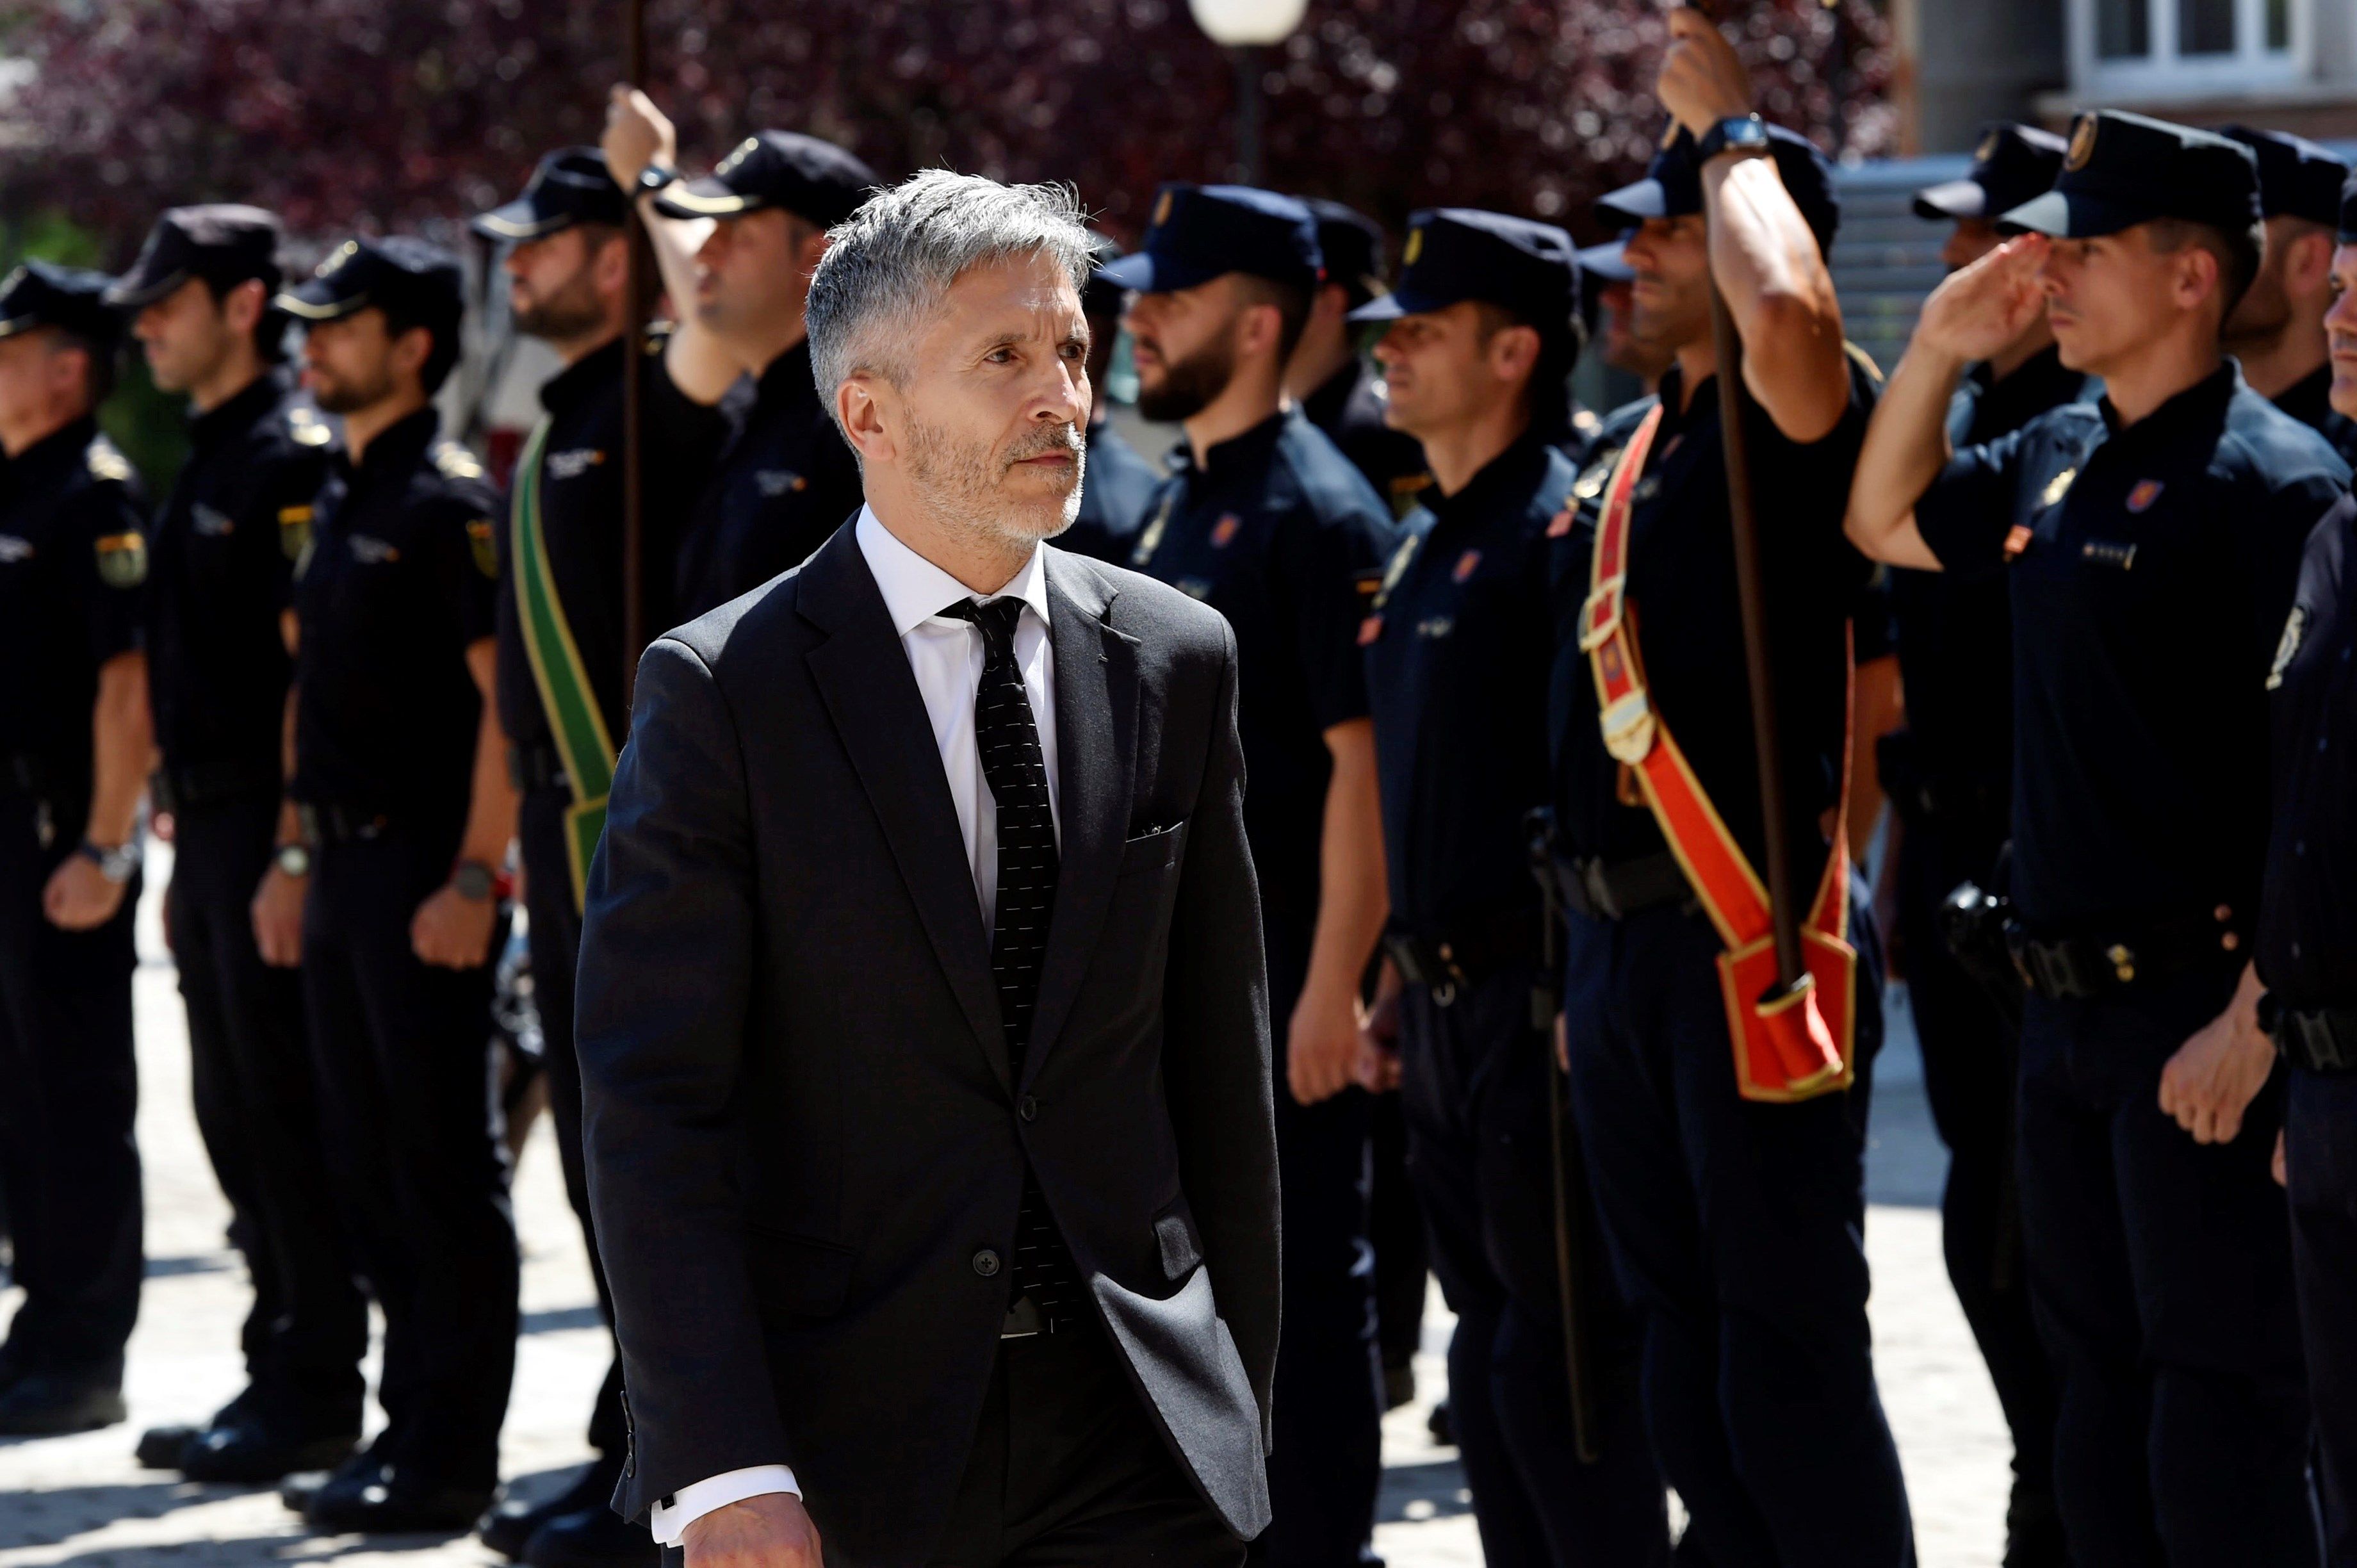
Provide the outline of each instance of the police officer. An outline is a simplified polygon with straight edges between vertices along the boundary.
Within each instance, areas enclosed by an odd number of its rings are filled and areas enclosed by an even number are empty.
[[[1315,218],[1324,267],[1301,338],[1286,367],[1286,392],[1314,426],[1324,432],[1361,471],[1398,517],[1412,510],[1430,478],[1415,439],[1385,422],[1385,388],[1374,364],[1360,351],[1362,330],[1349,317],[1384,292],[1384,236],[1374,220],[1339,201],[1302,197]]]
[[[1445,209],[1414,214],[1398,290],[1361,308],[1353,318],[1391,323],[1373,349],[1389,387],[1386,418],[1418,439],[1436,480],[1411,515],[1361,632],[1376,738],[1391,911],[1379,1012],[1395,1006],[1411,1172],[1427,1218],[1435,1263],[1458,1323],[1448,1353],[1450,1410],[1489,1564],[1666,1563],[1670,1543],[1663,1492],[1638,1407],[1634,1333],[1606,1272],[1592,1268],[1575,1285],[1583,1413],[1574,1416],[1566,1362],[1549,1100],[1557,1094],[1549,1028],[1533,1016],[1533,993],[1544,988],[1539,890],[1531,875],[1524,818],[1547,803],[1548,529],[1566,506],[1576,469],[1546,439],[1561,424],[1563,390],[1577,351],[1577,286],[1571,239],[1559,228],[1485,211]],[[1598,1251],[1582,1197],[1573,1230]],[[1582,1463],[1580,1420],[1590,1422],[1591,1463]]]
[[[324,1530],[467,1529],[491,1501],[517,1334],[518,1262],[503,1150],[488,1095],[492,955],[501,919],[495,888],[516,815],[494,699],[497,498],[465,449],[439,439],[431,397],[457,359],[463,279],[456,259],[420,240],[350,240],[279,303],[306,323],[305,382],[322,408],[343,416],[345,446],[325,488],[298,578],[295,798],[303,809],[306,837],[281,846],[280,868],[309,878],[299,940],[331,1180],[350,1229],[360,1269],[384,1316],[383,1430],[307,1498],[306,1518]]]
[[[1716,1564],[1900,1564],[1911,1560],[1910,1526],[1899,1463],[1872,1378],[1860,1230],[1867,1078],[1880,1030],[1871,956],[1846,962],[1844,864],[1818,823],[1843,793],[1846,623],[1867,568],[1840,538],[1841,504],[1874,388],[1868,370],[1846,351],[1824,258],[1839,217],[1824,160],[1801,138],[1760,124],[1734,51],[1697,11],[1674,11],[1659,92],[1681,128],[1646,178],[1599,203],[1604,218],[1638,227],[1627,243],[1639,333],[1675,351],[1657,404],[1564,527],[1557,553],[1558,648],[1551,690],[1562,875],[1568,904],[1565,1016],[1574,1105],[1611,1256],[1641,1327],[1645,1409],[1663,1469],[1693,1516],[1686,1540]],[[1784,772],[1785,821],[1763,821],[1736,587],[1709,292],[1724,294],[1745,354],[1739,397],[1758,511]],[[1821,984],[1772,1018],[1755,1001],[1776,979],[1759,876],[1770,832],[1782,834]]]
[[[866,164],[833,144],[796,133],[765,129],[739,144],[708,177],[686,181],[677,174],[675,132],[645,94],[616,88],[603,146],[616,180],[644,198],[648,231],[667,288],[683,314],[664,357],[665,371],[685,397],[701,403],[727,400],[734,428],[711,479],[690,511],[679,564],[677,616],[690,619],[798,564],[857,510],[862,499],[857,466],[815,389],[802,318],[810,275],[825,247],[827,231],[854,212],[877,180]]]
[[[135,1101],[131,988],[140,853],[134,824],[149,758],[151,728],[140,626],[146,570],[146,503],[134,469],[98,429],[94,413],[112,389],[121,319],[104,302],[104,274],[29,262],[0,285],[0,1186],[8,1193],[14,1283],[26,1293],[0,1350],[0,1435],[72,1432],[122,1421],[123,1351],[137,1312],[142,1269],[140,1166],[132,1133]]]
[[[1583,310],[1597,356],[1609,367],[1638,379],[1650,393],[1674,360],[1665,349],[1636,335],[1632,291],[1635,272],[1626,260],[1626,234],[1613,241],[1580,251],[1577,255],[1583,291]],[[1603,431],[1604,420],[1600,417],[1597,428],[1587,434],[1590,446]]]
[[[133,269],[109,292],[108,302],[129,314],[157,387],[188,395],[190,453],[151,532],[148,631],[161,800],[173,813],[176,852],[168,924],[187,1012],[196,1112],[253,1280],[254,1300],[242,1334],[249,1385],[201,1431],[161,1427],[143,1438],[143,1457],[205,1481],[273,1481],[287,1472],[332,1466],[349,1455],[361,1432],[367,1314],[326,1176],[297,968],[302,881],[274,867],[273,846],[297,826],[285,788],[285,721],[292,669],[286,637],[295,558],[307,540],[334,436],[279,361],[287,317],[270,304],[280,284],[277,217],[249,206],[171,209],[156,221]],[[279,910],[269,950],[257,943],[256,898]]]
[[[1959,963],[1943,937],[1939,911],[1949,892],[1967,881],[1989,886],[2007,832],[2012,753],[2011,627],[2007,584],[2001,579],[1893,568],[1889,574],[1907,711],[1907,727],[1879,746],[1881,783],[1896,811],[1897,940],[1923,1060],[1926,1094],[1951,1159],[1942,1208],[1948,1274],[1990,1374],[2015,1443],[2007,1563],[2022,1567],[2065,1561],[2052,1499],[2054,1378],[2037,1337],[2020,1252],[2012,1132],[2018,993],[1995,997]],[[1966,266],[2002,242],[1995,220],[2050,188],[2064,159],[2062,139],[2034,128],[2001,123],[1985,128],[1968,175],[1916,194],[1917,215],[1953,225],[1941,255],[1952,271]],[[2043,314],[1966,372],[1947,411],[1949,439],[1960,448],[1993,441],[2085,392],[2086,377],[2063,364]]]
[[[1058,545],[1114,564],[1126,564],[1162,477],[1158,469],[1139,454],[1112,424],[1109,385],[1125,292],[1093,274],[1082,289],[1082,306],[1092,333],[1087,372],[1094,393],[1091,408],[1081,501],[1072,524],[1055,540]],[[1101,267],[1119,259],[1123,252],[1116,242],[1096,234],[1095,262]]]
[[[2357,1318],[2350,1305],[2357,1297],[2357,937],[2347,891],[2357,870],[2357,779],[2349,758],[2357,752],[2357,499],[2344,498],[2310,536],[2268,684],[2274,721],[2274,815],[2255,955],[2259,979],[2268,988],[2262,1012],[2288,1066],[2280,1176],[2289,1188],[2294,1263],[2316,1436],[2313,1473],[2324,1516],[2329,1568],[2357,1565]],[[2328,325],[2332,334],[2335,402],[2341,412],[2357,416],[2357,179],[2345,187],[2333,269],[2340,286]]]
[[[2308,1425],[2284,1205],[2266,1167],[2282,1106],[2245,950],[2255,914],[2267,830],[2266,674],[2289,606],[2302,542],[2349,477],[2322,439],[2251,391],[2220,348],[2221,327],[2260,263],[2258,179],[2249,150],[2233,140],[2107,111],[2078,118],[2057,188],[2003,218],[2026,232],[1935,290],[1877,413],[1858,466],[1847,526],[1861,546],[1896,564],[2007,577],[2012,596],[2015,684],[2011,884],[2015,953],[2028,982],[2017,1108],[2024,1253],[2040,1329],[2061,1377],[2054,1489],[2074,1563],[2312,1563],[2316,1552],[2305,1478]],[[1964,366],[2012,342],[2042,308],[2068,366],[2104,378],[2101,405],[2067,404],[1989,444],[1951,452],[1943,420]]]
[[[625,645],[623,384],[628,274],[625,199],[598,149],[572,146],[544,156],[520,197],[473,220],[476,232],[508,245],[503,261],[517,331],[550,343],[565,364],[539,392],[545,413],[523,449],[508,513],[499,526],[498,707],[515,786],[535,1004],[543,1033],[551,1105],[567,1196],[580,1219],[601,1307],[610,1320],[609,1296],[588,1214],[572,998],[579,949],[581,882],[599,835],[612,766],[628,726],[624,667],[640,650]],[[656,1562],[658,1554],[644,1527],[624,1521],[608,1505],[628,1450],[618,1351],[596,1397],[587,1437],[598,1456],[572,1484],[542,1502],[505,1501],[484,1521],[483,1539],[507,1555],[546,1568]],[[692,402],[651,362],[641,367],[641,624],[650,637],[677,620],[672,596],[679,511],[664,500],[700,489],[726,424],[717,410]],[[663,348],[659,335],[640,344],[642,359]]]
[[[2314,142],[2282,133],[2229,124],[2221,133],[2250,147],[2257,161],[2266,242],[2258,274],[2229,320],[2224,340],[2252,389],[2326,436],[2345,460],[2357,465],[2357,422],[2334,409],[2330,396],[2332,374],[2328,359],[2324,316],[2332,304],[2331,267],[2342,185],[2352,172],[2349,164]]]
[[[1357,1563],[1369,1552],[1379,1470],[1379,1389],[1367,1238],[1368,1105],[1351,1085],[1358,1055],[1359,984],[1383,920],[1384,894],[1372,741],[1357,630],[1392,532],[1388,510],[1333,443],[1282,401],[1283,371],[1310,308],[1321,265],[1313,218],[1298,200],[1246,187],[1163,186],[1143,250],[1104,270],[1107,281],[1138,292],[1127,317],[1146,418],[1181,423],[1186,435],[1130,559],[1135,566],[1219,608],[1234,628],[1242,682],[1241,739],[1251,779],[1244,820],[1260,886],[1274,1036],[1285,1042],[1285,1085],[1276,1097],[1287,1336],[1275,1372],[1277,1417],[1269,1472],[1275,1522],[1254,1545],[1257,1560],[1284,1564]]]

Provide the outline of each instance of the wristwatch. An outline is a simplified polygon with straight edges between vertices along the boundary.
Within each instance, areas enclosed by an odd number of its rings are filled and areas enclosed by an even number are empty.
[[[1706,163],[1722,153],[1729,151],[1754,152],[1767,150],[1770,140],[1766,124],[1758,113],[1724,118],[1711,127],[1698,142],[1696,159],[1698,164]]]
[[[469,901],[481,902],[490,898],[495,887],[494,875],[490,868],[479,861],[463,861],[455,865],[448,885]]]
[[[288,877],[300,878],[307,876],[312,869],[312,856],[309,848],[301,843],[290,843],[279,846],[274,853],[274,863],[278,871]]]
[[[139,866],[141,858],[139,847],[135,841],[110,849],[100,846],[85,838],[77,847],[77,853],[96,865],[106,881],[118,885],[127,882]]]
[[[641,197],[658,194],[681,178],[678,169],[659,162],[650,162],[640,173],[634,186],[635,192]]]

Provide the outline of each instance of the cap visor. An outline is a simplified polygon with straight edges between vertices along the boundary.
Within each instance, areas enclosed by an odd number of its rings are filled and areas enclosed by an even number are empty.
[[[1097,278],[1124,289],[1143,293],[1168,293],[1195,287],[1231,269],[1208,267],[1169,254],[1143,251],[1124,257],[1097,271]]]
[[[470,220],[469,228],[479,235],[496,240],[525,240],[550,234],[568,225],[572,218],[567,214],[544,215],[539,212],[527,201],[520,199],[479,215]]]
[[[307,297],[302,290],[280,292],[273,302],[275,306],[304,320],[314,321],[334,320],[356,312],[368,305],[368,296],[364,294],[344,297],[328,296],[317,298]]]
[[[1444,296],[1411,288],[1402,288],[1351,314],[1349,319],[1354,321],[1389,320],[1444,310],[1466,299],[1480,297],[1477,295]]]
[[[164,298],[175,291],[192,274],[185,268],[151,281],[135,274],[120,279],[104,292],[103,302],[111,307],[125,310],[140,310]]]
[[[1609,193],[1596,200],[1595,210],[1599,214],[1622,220],[1627,224],[1638,224],[1647,220],[1669,216],[1665,190],[1658,179],[1647,178]]]
[[[764,204],[759,199],[737,193],[717,177],[708,177],[675,184],[653,199],[657,210],[667,216],[683,219],[729,217],[741,215]]]
[[[1385,322],[1398,319],[1411,313],[1395,294],[1385,294],[1347,313],[1346,320],[1355,323]]]
[[[1984,187],[1972,179],[1962,179],[1939,185],[1919,191],[1914,198],[1913,208],[1918,217],[1930,220],[1980,219],[1986,215],[1987,194]]]
[[[1634,269],[1625,260],[1625,242],[1616,241],[1576,252],[1575,259],[1582,274],[1607,282],[1626,282],[1634,278]]]
[[[43,319],[37,315],[27,315],[0,318],[0,338],[15,336],[43,325]]]
[[[2004,213],[1996,220],[2001,229],[2015,232],[2030,231],[2057,238],[2087,239],[2113,234],[2159,215],[2085,193],[2053,190]]]

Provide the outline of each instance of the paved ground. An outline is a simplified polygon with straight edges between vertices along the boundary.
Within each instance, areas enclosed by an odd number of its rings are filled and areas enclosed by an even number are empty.
[[[190,1486],[136,1467],[130,1448],[144,1425],[202,1418],[235,1391],[240,1373],[233,1343],[246,1299],[241,1266],[222,1240],[227,1213],[206,1164],[188,1108],[185,1040],[173,973],[155,925],[150,896],[136,983],[143,1091],[140,1144],[146,1159],[148,1283],[130,1361],[128,1425],[77,1437],[0,1443],[0,1568],[205,1568],[334,1561],[350,1568],[471,1568],[495,1560],[471,1540],[310,1538],[268,1493]],[[1997,1559],[2008,1453],[1995,1402],[1941,1269],[1935,1199],[1944,1159],[1930,1132],[1910,1038],[1895,1040],[1878,1086],[1867,1241],[1878,1287],[1873,1305],[1878,1369],[1911,1487],[1925,1568],[1985,1568]],[[506,1472],[519,1488],[545,1492],[587,1455],[580,1433],[604,1357],[586,1269],[544,1122],[527,1149],[515,1189],[525,1247],[524,1334],[504,1443]],[[1394,1568],[1451,1568],[1482,1560],[1453,1452],[1434,1447],[1424,1430],[1430,1400],[1443,1392],[1448,1316],[1435,1294],[1419,1372],[1423,1401],[1388,1418],[1379,1547]],[[157,851],[149,886],[160,886],[169,852]]]

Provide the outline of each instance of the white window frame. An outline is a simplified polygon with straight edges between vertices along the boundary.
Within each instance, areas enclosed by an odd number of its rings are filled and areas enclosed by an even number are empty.
[[[2233,54],[2185,57],[2178,55],[2178,0],[2140,0],[2147,8],[2152,53],[2139,59],[2101,59],[2096,52],[2098,0],[2069,0],[2068,25],[2072,79],[2078,94],[2103,100],[2200,99],[2300,84],[2312,77],[2315,54],[2314,0],[2288,0],[2289,48],[2272,51],[2265,46],[2266,0],[2236,0],[2237,48]]]

